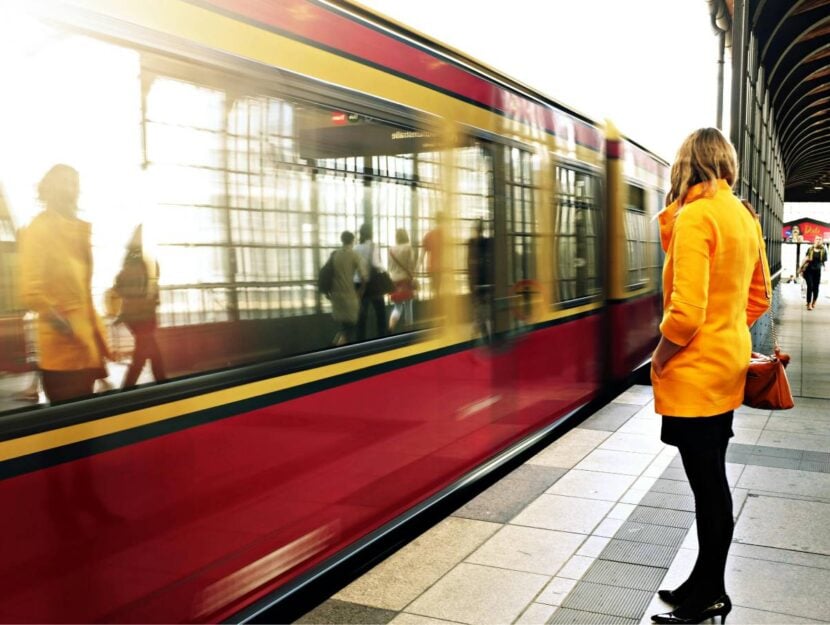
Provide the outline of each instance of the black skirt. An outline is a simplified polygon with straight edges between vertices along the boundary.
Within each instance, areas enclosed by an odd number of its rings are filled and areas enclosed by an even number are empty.
[[[716,416],[702,417],[685,417],[663,416],[662,420],[661,441],[667,444],[675,446],[689,446],[712,447],[724,445],[735,434],[732,430],[733,410]]]

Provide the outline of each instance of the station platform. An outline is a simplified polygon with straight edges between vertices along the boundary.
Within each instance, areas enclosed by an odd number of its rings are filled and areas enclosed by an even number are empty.
[[[598,623],[650,623],[650,615],[672,609],[656,597],[657,588],[672,588],[686,578],[696,558],[693,499],[676,449],[659,442],[660,416],[654,413],[652,390],[647,386],[634,386],[488,489],[307,614],[297,623],[389,623],[395,625]],[[793,358],[788,371],[797,406],[781,413],[742,407],[735,412],[734,436],[728,449],[727,468],[733,494],[736,525],[727,568],[727,588],[733,602],[730,624],[830,622],[830,427],[830,357],[827,329],[830,325],[830,296],[822,295],[815,310],[806,309],[799,284],[780,284],[779,343]]]

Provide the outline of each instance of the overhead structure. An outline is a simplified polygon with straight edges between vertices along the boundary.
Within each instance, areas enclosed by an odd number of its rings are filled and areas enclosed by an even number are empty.
[[[738,151],[741,168],[738,192],[751,201],[761,216],[773,272],[780,268],[780,240],[784,202],[830,202],[830,0],[707,0],[715,29],[723,45],[730,46],[732,53],[731,116],[731,138]]]

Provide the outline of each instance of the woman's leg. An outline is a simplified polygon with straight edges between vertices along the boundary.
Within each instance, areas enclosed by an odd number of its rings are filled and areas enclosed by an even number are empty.
[[[685,471],[694,495],[696,520],[699,548],[697,561],[689,578],[682,586],[688,598],[681,606],[683,610],[697,611],[725,593],[725,566],[733,532],[732,500],[725,469],[725,455],[728,441],[724,441],[721,445],[712,447],[697,445],[683,446],[679,448]]]
[[[808,270],[804,272],[804,276],[807,287],[807,296],[806,302],[808,306],[813,302],[817,296],[817,291],[818,287],[816,277],[813,271]]]

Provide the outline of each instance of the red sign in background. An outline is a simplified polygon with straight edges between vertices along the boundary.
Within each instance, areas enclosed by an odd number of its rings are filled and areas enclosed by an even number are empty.
[[[812,243],[817,235],[823,237],[826,241],[830,240],[830,224],[815,220],[805,219],[787,222],[782,225],[782,237],[785,242],[808,242]]]

